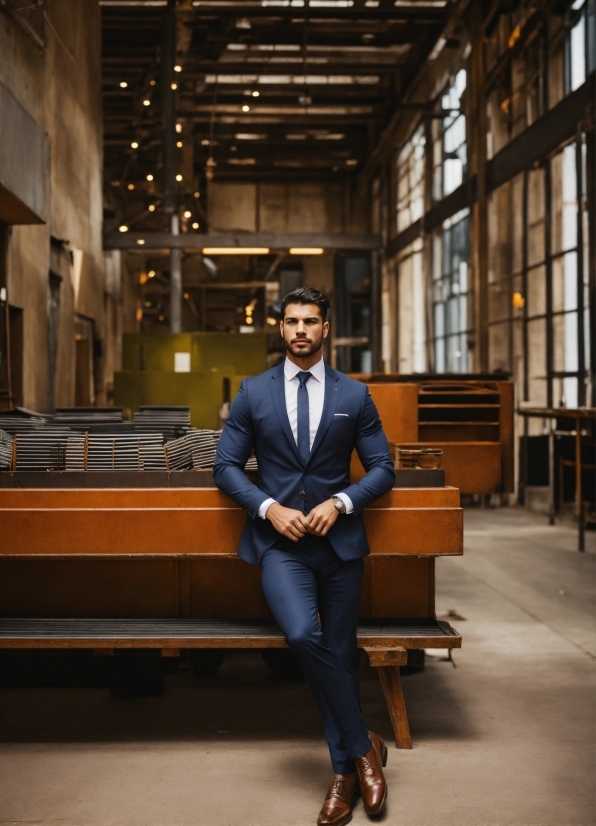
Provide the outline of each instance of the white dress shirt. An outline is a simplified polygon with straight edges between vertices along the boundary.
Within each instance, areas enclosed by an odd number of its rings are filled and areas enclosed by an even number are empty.
[[[322,356],[319,361],[308,369],[311,375],[306,384],[309,401],[309,432],[310,440],[309,444],[311,449],[313,445],[323,412],[325,392],[325,364]],[[297,375],[303,369],[286,358],[284,364],[284,383],[286,408],[290,425],[296,444],[298,443],[298,390],[300,383]],[[266,518],[266,512],[269,506],[277,500],[268,497],[261,505],[258,513],[261,518]],[[337,496],[342,499],[346,507],[346,513],[351,513],[353,509],[353,503],[345,493],[338,493]]]

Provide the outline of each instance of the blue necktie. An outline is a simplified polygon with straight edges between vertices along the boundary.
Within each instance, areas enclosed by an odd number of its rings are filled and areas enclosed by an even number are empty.
[[[306,383],[312,375],[309,371],[302,371],[297,374],[300,384],[297,393],[297,443],[299,454],[305,466],[308,461],[310,453],[310,434],[309,411],[309,397]]]

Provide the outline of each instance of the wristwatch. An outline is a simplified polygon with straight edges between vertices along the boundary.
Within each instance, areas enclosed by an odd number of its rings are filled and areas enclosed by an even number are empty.
[[[335,495],[332,498],[335,507],[341,515],[346,513],[346,506],[344,501],[339,496]]]

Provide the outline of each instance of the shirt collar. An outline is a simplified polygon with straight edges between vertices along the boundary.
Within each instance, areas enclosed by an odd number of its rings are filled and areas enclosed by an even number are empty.
[[[312,375],[319,383],[323,382],[325,374],[325,363],[322,357],[318,362],[309,368],[309,371]],[[291,380],[296,377],[302,368],[292,362],[286,357],[284,364],[284,375],[287,380]]]

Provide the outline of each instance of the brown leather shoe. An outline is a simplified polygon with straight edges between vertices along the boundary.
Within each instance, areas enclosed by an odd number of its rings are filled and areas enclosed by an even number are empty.
[[[352,807],[358,791],[358,782],[356,772],[348,775],[335,774],[328,791],[317,821],[318,826],[345,826],[352,818]]]
[[[368,815],[374,816],[381,813],[385,805],[387,794],[387,786],[384,776],[382,767],[386,765],[387,759],[387,749],[382,739],[374,733],[370,732],[372,747],[367,754],[355,761],[359,784],[365,810]]]

